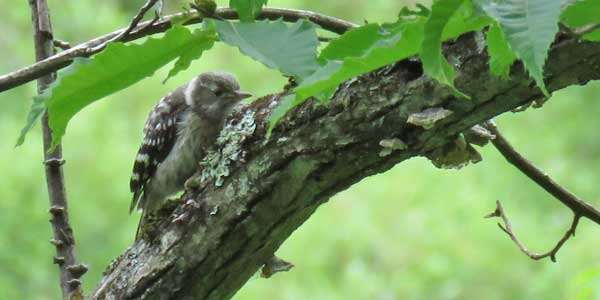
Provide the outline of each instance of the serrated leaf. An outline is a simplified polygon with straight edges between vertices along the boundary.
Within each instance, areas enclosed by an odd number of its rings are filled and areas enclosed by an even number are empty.
[[[568,26],[574,28],[600,23],[600,1],[596,0],[581,0],[575,2],[564,10],[560,17],[562,22]],[[596,30],[583,36],[582,38],[591,41],[600,41],[600,30]]]
[[[52,149],[59,143],[65,132],[69,120],[78,112],[86,106],[99,99],[129,86],[152,74],[158,69],[174,59],[179,57],[182,63],[175,67],[173,74],[181,70],[189,59],[198,57],[197,53],[190,53],[210,48],[216,39],[216,32],[197,30],[193,33],[183,26],[176,25],[165,33],[161,38],[149,38],[142,44],[110,43],[105,50],[90,59],[78,58],[61,74],[55,83],[41,95],[49,115],[49,125],[52,131]],[[196,47],[202,43],[205,47]]]
[[[365,52],[365,47],[357,47],[357,45],[374,45],[377,41],[381,40],[383,35],[387,34],[385,29],[376,23],[372,23],[360,27],[356,29],[350,30],[345,33],[340,37],[331,41],[321,52],[319,56],[319,61],[336,60],[341,60],[347,57],[355,57],[362,56]]]
[[[230,8],[235,9],[238,13],[239,19],[244,22],[252,21],[261,13],[262,7],[267,4],[268,0],[230,0],[229,3]]]
[[[285,98],[269,118],[270,128],[274,127],[281,117],[293,107],[302,103],[309,97],[316,97],[325,103],[341,83],[356,76],[375,70],[381,67],[409,57],[418,53],[423,33],[424,18],[417,18],[412,22],[405,22],[385,25],[369,24],[349,31],[323,49],[321,57],[326,63],[302,82],[295,90],[296,94]],[[353,45],[353,49],[344,49],[344,45]],[[339,48],[341,52],[334,50]]]
[[[493,21],[490,17],[482,13],[475,11],[474,7],[471,1],[463,1],[463,2],[449,19],[444,28],[441,40],[443,41],[455,38],[467,32],[476,31],[480,31],[486,26],[490,25]]]
[[[505,79],[509,77],[510,68],[516,59],[516,57],[510,48],[508,42],[505,37],[504,34],[498,25],[494,24],[489,29],[487,33],[487,46],[489,57],[489,64],[491,72],[495,75]]]
[[[416,17],[428,17],[428,16],[430,12],[429,8],[419,3],[414,4],[416,5],[415,9],[412,9],[407,6],[404,6],[399,13],[398,16],[400,20],[412,20]]]
[[[332,54],[327,54],[327,57],[340,59],[328,60],[326,64],[310,76],[295,89],[297,104],[308,98],[316,96],[325,102],[338,85],[347,80],[408,57],[418,53],[423,32],[423,19],[419,20],[411,23],[397,23],[392,25],[384,26],[369,24],[344,34],[337,43],[332,43],[327,47],[337,47],[342,44],[354,45],[352,52],[355,56],[338,57]],[[377,39],[367,38],[364,32],[377,35]],[[323,53],[329,53],[328,49],[324,48]],[[361,32],[352,32],[356,30]]]
[[[229,45],[239,48],[240,52],[262,63],[267,67],[278,70],[287,75],[293,75],[299,82],[319,68],[316,56],[318,41],[315,25],[305,20],[300,20],[292,24],[287,24],[281,20],[271,21],[266,20],[250,23],[234,22],[214,20],[220,39]]]
[[[172,68],[169,72],[167,76],[163,81],[163,85],[169,78],[173,77],[180,72],[186,70],[190,65],[192,61],[200,58],[204,51],[209,50],[213,45],[215,40],[213,36],[213,38],[208,38],[208,34],[209,35],[214,35],[215,31],[214,26],[205,31],[207,34],[207,38],[203,40],[198,40],[195,42],[189,43],[183,50],[179,57],[174,64]]]
[[[467,98],[469,97],[457,90],[454,86],[454,81],[455,73],[454,69],[443,56],[441,47],[442,41],[442,34],[451,17],[456,13],[465,0],[441,0],[434,3],[431,8],[431,12],[425,26],[420,56],[423,63],[424,71],[430,76],[440,82],[452,88],[455,93],[463,97]]]
[[[545,96],[549,96],[543,80],[543,71],[549,48],[558,30],[558,23],[561,10],[561,0],[477,0],[477,3],[487,14],[498,22],[516,56],[522,61],[525,67],[541,89]]]

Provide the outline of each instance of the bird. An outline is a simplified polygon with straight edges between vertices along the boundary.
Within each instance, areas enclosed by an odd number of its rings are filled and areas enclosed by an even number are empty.
[[[195,77],[186,84],[174,90],[159,100],[148,116],[143,131],[143,139],[136,156],[130,181],[130,188],[133,195],[130,207],[130,214],[136,209],[143,210],[135,240],[139,239],[140,231],[145,215],[157,211],[169,197],[184,189],[185,181],[193,175],[197,169],[198,163],[215,143],[227,117],[241,100],[252,96],[251,94],[240,90],[240,85],[234,76],[229,73],[221,71],[204,72]]]

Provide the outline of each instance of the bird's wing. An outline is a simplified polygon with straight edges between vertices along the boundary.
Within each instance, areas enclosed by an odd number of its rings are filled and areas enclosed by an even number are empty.
[[[149,115],[143,130],[143,140],[136,157],[130,182],[130,190],[134,193],[130,208],[130,213],[134,210],[140,199],[144,191],[144,186],[152,177],[156,171],[158,164],[162,162],[167,156],[174,146],[177,134],[177,124],[180,120],[186,104],[169,95],[160,100]]]

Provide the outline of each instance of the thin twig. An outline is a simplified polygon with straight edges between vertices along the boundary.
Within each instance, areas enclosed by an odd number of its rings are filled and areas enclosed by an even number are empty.
[[[561,22],[560,21],[559,26],[560,30],[568,36],[572,38],[579,39],[580,39],[585,35],[593,32],[600,29],[600,23],[593,24],[589,24],[579,28],[571,28],[569,27],[565,24]]]
[[[95,53],[100,51],[105,48],[108,43],[112,42],[121,41],[125,37],[129,35],[138,25],[141,20],[145,15],[159,0],[148,0],[139,10],[132,20],[127,28],[112,38],[105,42],[89,50],[94,53]],[[149,24],[155,23],[158,19],[158,15],[155,15],[155,17]]]
[[[575,215],[587,218],[600,225],[600,212],[595,207],[581,199],[556,182],[547,174],[541,170],[515,150],[512,146],[504,137],[493,122],[489,121],[485,125],[496,138],[491,141],[497,149],[508,161],[536,183],[566,206],[570,208]]]
[[[48,123],[47,115],[45,113],[42,119],[45,166],[45,171],[49,196],[51,220],[53,235],[51,242],[56,247],[56,255],[53,260],[59,266],[61,287],[64,300],[83,299],[80,277],[86,272],[87,266],[78,263],[75,255],[74,240],[68,218],[67,203],[62,166],[63,162],[60,144],[53,151],[49,151],[51,143],[51,133]],[[36,60],[40,61],[54,54],[54,46],[49,13],[46,0],[29,0],[34,34]],[[41,94],[55,79],[55,73],[50,73],[38,79],[38,93]]]
[[[0,76],[0,92],[5,91],[61,69],[72,63],[72,59],[76,57],[88,57],[98,52],[89,51],[104,43],[125,31],[127,29],[120,29],[75,46],[70,49],[57,54],[31,65],[15,71]],[[278,8],[264,8],[258,19],[276,19],[281,18],[285,21],[290,22],[294,22],[300,19],[307,19],[320,26],[325,30],[339,34],[358,26],[350,22],[329,16],[309,11]],[[122,41],[132,41],[153,34],[163,32],[170,28],[172,20],[190,18],[184,25],[196,24],[202,21],[202,17],[195,13],[185,12],[166,16],[158,21],[153,23],[152,21],[142,22],[131,33],[123,38]],[[215,14],[225,19],[238,19],[236,11],[226,8],[217,8]]]
[[[580,37],[600,29],[600,23],[596,23],[598,24],[592,24],[584,26],[584,27],[573,30],[574,33]]]
[[[517,237],[512,228],[510,221],[505,213],[500,201],[496,201],[497,206],[495,210],[491,213],[485,216],[487,218],[498,217],[502,218],[504,225],[498,223],[499,228],[505,232],[513,241],[519,248],[522,252],[532,259],[537,260],[543,259],[549,256],[552,262],[556,262],[556,255],[561,248],[564,244],[570,237],[575,236],[575,232],[579,222],[580,216],[576,214],[574,215],[572,223],[570,227],[552,249],[545,253],[540,254],[531,252],[527,248]]]

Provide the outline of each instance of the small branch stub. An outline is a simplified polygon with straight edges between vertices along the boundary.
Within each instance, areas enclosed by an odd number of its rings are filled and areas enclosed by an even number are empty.
[[[65,258],[61,256],[56,256],[54,257],[53,258],[53,263],[59,265],[60,265],[64,264],[65,260]]]
[[[55,40],[54,38],[53,43],[54,46],[63,50],[67,50],[71,48],[71,46],[68,42],[56,39]]]
[[[87,265],[83,264],[76,264],[78,265],[73,265],[69,266],[66,268],[75,278],[79,278],[85,274],[88,270],[89,268]]]

